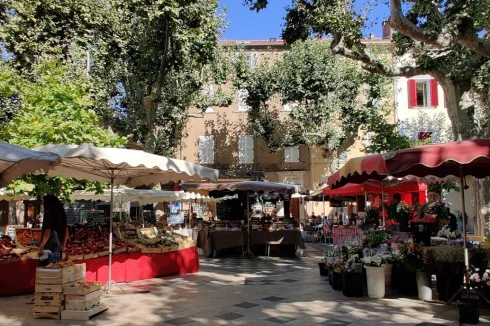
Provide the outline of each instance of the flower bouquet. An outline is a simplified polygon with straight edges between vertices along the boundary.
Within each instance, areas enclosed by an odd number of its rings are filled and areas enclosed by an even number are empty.
[[[439,237],[447,238],[449,240],[453,240],[460,239],[461,237],[461,233],[457,230],[451,230],[451,227],[448,225],[444,225],[441,230],[440,229],[437,235]]]

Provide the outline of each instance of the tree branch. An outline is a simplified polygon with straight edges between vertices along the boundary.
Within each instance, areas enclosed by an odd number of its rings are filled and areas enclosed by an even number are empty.
[[[417,41],[426,43],[439,48],[447,47],[453,45],[454,43],[458,43],[485,57],[490,57],[490,42],[479,37],[471,31],[460,32],[457,26],[448,25],[442,30],[446,31],[442,33],[437,33],[431,32],[425,28],[420,27],[411,22],[407,17],[403,15],[401,4],[401,0],[390,0],[390,25],[404,35],[409,37]]]
[[[375,73],[390,77],[410,77],[423,74],[431,74],[432,72],[417,66],[391,67],[387,66],[381,62],[372,58],[362,50],[360,53],[346,47],[343,41],[343,36],[339,35],[335,35],[331,45],[332,51],[334,54],[338,54],[353,60],[363,63],[363,69]]]

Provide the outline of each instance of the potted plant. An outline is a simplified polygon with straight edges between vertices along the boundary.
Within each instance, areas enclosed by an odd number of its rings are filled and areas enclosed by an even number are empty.
[[[398,281],[397,284],[397,288],[398,292],[404,295],[418,295],[417,282],[416,271],[420,269],[420,265],[414,266],[412,264],[417,261],[413,255],[414,245],[412,242],[400,242],[397,244],[398,254],[397,258],[396,271],[393,272],[396,273]],[[420,262],[416,263],[419,264]]]
[[[408,222],[410,219],[410,217],[413,213],[412,208],[404,201],[400,201],[396,206],[396,220],[399,224],[399,228],[401,232],[408,232],[409,230],[408,226]]]
[[[480,303],[479,299],[470,298],[468,294],[468,298],[461,298],[458,302],[458,306],[460,318],[459,319],[460,323],[479,324]],[[490,271],[489,269],[482,271],[478,268],[472,266],[469,271],[469,285],[470,289],[466,289],[468,290],[473,289],[479,291],[482,286],[486,285],[490,285]]]
[[[441,301],[448,301],[459,289],[463,285],[465,267],[464,262],[464,253],[463,248],[452,246],[449,247],[445,246],[437,246],[428,248],[429,259],[431,262],[431,267],[432,267],[437,279],[437,289],[440,302]]]
[[[366,231],[371,229],[375,229],[379,227],[380,223],[380,216],[378,208],[368,207],[365,210],[365,216],[364,220],[362,224],[362,228]]]
[[[347,246],[347,254],[348,260],[347,262],[349,266],[354,272],[358,273],[362,273],[362,264],[360,261],[361,256],[362,258],[363,252],[363,246],[357,242],[353,242]]]
[[[364,267],[366,270],[367,280],[368,296],[371,298],[383,298],[385,295],[385,269],[382,265],[382,257],[377,255],[373,256],[363,258]]]
[[[331,272],[332,282],[332,288],[335,290],[342,290],[342,273],[346,271],[347,271],[347,266],[345,261],[341,259],[340,259],[335,262],[335,263],[332,268],[332,274]]]
[[[318,263],[319,268],[320,272],[320,276],[328,276],[328,269],[326,268],[327,258],[325,257],[322,261]]]
[[[404,246],[400,249],[401,254],[403,258],[403,262],[407,270],[416,273],[417,287],[418,296],[420,300],[428,301],[432,301],[431,274],[426,271],[427,263],[427,259],[426,250],[423,243],[411,243]]]
[[[389,204],[384,204],[385,206],[385,211],[387,215],[387,219],[392,222],[397,222],[397,207],[398,203],[397,201],[393,201]],[[391,224],[391,230],[394,231],[401,231],[400,228],[399,224]]]
[[[384,242],[388,240],[388,233],[384,230],[374,230],[367,233],[364,239],[364,246],[370,248],[376,249],[377,248]]]
[[[357,254],[352,256],[347,260],[345,269],[342,273],[342,288],[343,294],[347,297],[363,297],[363,279],[362,268],[361,272],[357,272],[352,268],[353,264],[358,262],[359,259]]]

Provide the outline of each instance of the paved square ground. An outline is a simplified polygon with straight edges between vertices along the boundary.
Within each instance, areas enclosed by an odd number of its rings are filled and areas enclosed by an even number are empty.
[[[333,291],[324,278],[320,276],[317,263],[322,251],[321,247],[316,251],[309,245],[302,259],[261,258],[257,259],[223,258],[215,259],[202,258],[200,272],[195,274],[154,279],[114,286],[114,293],[102,297],[103,302],[109,306],[109,310],[87,322],[32,319],[31,314],[32,305],[25,304],[33,295],[28,295],[0,298],[0,326],[75,325],[105,326],[156,325],[252,325],[299,325],[303,326],[318,325],[360,326],[389,324],[394,325],[459,325],[457,307],[420,302],[415,298],[402,298],[390,297],[380,300],[366,298],[345,298],[340,291]],[[483,310],[479,325],[490,325],[490,312]],[[137,293],[146,290],[150,293]]]

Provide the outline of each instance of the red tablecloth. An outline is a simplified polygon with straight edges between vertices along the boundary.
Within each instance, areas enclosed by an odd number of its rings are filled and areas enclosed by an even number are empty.
[[[198,272],[199,268],[199,258],[195,247],[185,249],[173,252],[158,254],[152,254],[130,253],[114,255],[112,267],[112,279],[119,283],[140,280],[169,275],[179,275]],[[34,291],[35,273],[39,260],[24,260],[18,262],[0,265],[0,295],[11,295]],[[105,284],[108,278],[108,256],[87,260],[77,261],[74,263],[86,263],[87,271],[85,280],[89,282],[98,281]]]

